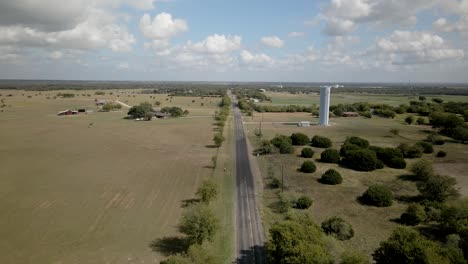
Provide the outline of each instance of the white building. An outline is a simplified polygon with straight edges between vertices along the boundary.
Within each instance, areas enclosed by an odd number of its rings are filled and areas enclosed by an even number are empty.
[[[298,123],[298,127],[310,127],[310,124],[312,124],[308,121],[301,121]]]
[[[320,99],[319,120],[319,125],[326,126],[330,125],[329,124],[329,116],[330,98],[331,86],[320,87]]]

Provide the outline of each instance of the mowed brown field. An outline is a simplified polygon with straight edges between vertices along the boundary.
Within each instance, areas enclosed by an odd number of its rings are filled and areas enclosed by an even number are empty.
[[[281,170],[284,165],[284,182],[288,188],[285,192],[286,196],[291,198],[306,195],[314,199],[312,207],[307,210],[318,224],[327,218],[334,216],[340,216],[353,225],[355,236],[351,240],[343,242],[332,239],[328,240],[333,253],[338,256],[346,249],[358,250],[371,254],[381,241],[386,240],[397,225],[396,219],[407,209],[407,203],[397,199],[391,207],[381,208],[362,205],[356,200],[371,184],[382,184],[390,187],[396,197],[411,197],[418,193],[414,182],[402,180],[401,175],[409,174],[409,168],[418,159],[406,159],[408,165],[406,170],[391,169],[387,167],[371,172],[359,172],[348,169],[335,164],[320,163],[320,154],[324,149],[311,147],[315,153],[313,159],[318,168],[314,174],[306,174],[298,171],[301,164],[306,159],[299,157],[302,147],[296,147],[295,154],[280,155],[276,154],[257,157],[266,183],[271,181],[270,175],[281,179]],[[325,136],[331,139],[333,143],[333,148],[339,150],[347,136],[358,136],[369,140],[372,145],[384,147],[397,147],[400,143],[405,142],[412,144],[425,139],[428,131],[432,130],[431,126],[419,125],[406,125],[403,120],[407,115],[401,115],[393,119],[388,119],[375,117],[371,119],[357,118],[330,118],[331,126],[327,127],[315,126],[301,128],[291,124],[281,124],[281,122],[289,122],[305,120],[317,123],[318,119],[307,113],[263,113],[255,113],[254,117],[245,117],[246,127],[249,139],[255,146],[259,146],[260,139],[254,133],[260,127],[257,121],[264,120],[262,124],[263,139],[270,139],[279,134],[290,136],[292,133],[301,132],[311,137],[315,135]],[[463,196],[468,196],[468,177],[465,173],[468,169],[468,145],[452,142],[448,142],[441,146],[434,146],[434,154],[423,154],[425,158],[434,162],[434,167],[438,173],[451,176],[457,179],[460,192]],[[279,190],[269,189],[267,183],[263,198],[264,205],[263,216],[266,228],[275,221],[281,220],[284,216],[275,213],[274,204],[277,200]],[[324,172],[331,168],[336,169],[343,177],[343,183],[335,186],[320,184],[318,180]],[[436,158],[435,153],[440,150],[445,150],[448,155],[444,158]],[[393,135],[390,131],[393,127],[400,130],[399,136]]]
[[[70,99],[45,99],[63,91],[44,92],[0,91],[7,107],[5,112],[0,113],[0,237],[0,263],[158,263],[164,257],[158,252],[153,252],[149,245],[154,239],[169,236],[178,236],[177,225],[182,211],[181,204],[183,200],[192,198],[200,182],[212,174],[211,157],[216,155],[216,150],[205,146],[212,144],[213,130],[213,114],[217,109],[218,98],[174,97],[166,101],[167,95],[154,95],[162,102],[162,106],[176,105],[189,110],[191,114],[186,118],[159,120],[149,122],[125,120],[127,108],[119,112],[81,114],[77,116],[57,116],[56,112],[70,108],[96,109],[94,98],[117,99],[109,95],[95,96],[93,91],[66,91],[80,95]],[[127,101],[131,105],[144,101],[154,102],[148,95],[132,94]]]

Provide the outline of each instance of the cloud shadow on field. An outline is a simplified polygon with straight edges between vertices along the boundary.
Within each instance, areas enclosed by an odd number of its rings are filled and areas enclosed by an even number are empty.
[[[158,252],[166,256],[183,253],[186,252],[189,246],[188,240],[186,238],[178,237],[174,237],[176,236],[172,237],[166,237],[155,239],[154,240],[150,242],[149,247],[150,247],[152,251]]]

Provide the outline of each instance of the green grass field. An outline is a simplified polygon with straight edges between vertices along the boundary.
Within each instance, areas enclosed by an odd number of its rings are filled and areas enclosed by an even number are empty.
[[[281,179],[281,169],[284,165],[284,179],[287,186],[286,196],[292,197],[304,194],[310,196],[314,201],[313,206],[307,210],[319,224],[328,217],[339,216],[350,222],[355,230],[355,237],[348,241],[343,242],[332,239],[327,240],[332,251],[336,256],[346,249],[358,250],[371,254],[381,241],[386,239],[397,225],[395,221],[406,210],[407,204],[397,200],[390,208],[380,208],[361,205],[356,199],[372,184],[379,183],[389,186],[397,196],[410,196],[418,194],[415,183],[399,179],[400,175],[409,174],[408,170],[416,160],[407,160],[408,165],[406,170],[402,170],[387,168],[370,172],[358,172],[333,164],[320,163],[318,160],[323,149],[313,148],[315,154],[313,158],[317,166],[317,171],[312,174],[304,174],[297,170],[305,159],[299,157],[301,147],[296,147],[295,155],[284,155],[276,154],[257,157],[265,182],[269,183],[271,175]],[[371,119],[357,118],[330,118],[330,127],[311,126],[303,129],[291,124],[283,124],[279,122],[291,122],[306,120],[316,124],[318,120],[307,113],[255,113],[254,117],[245,117],[246,126],[248,137],[254,146],[259,146],[260,139],[255,134],[255,130],[259,128],[258,122],[263,119],[262,130],[264,139],[270,139],[279,134],[290,135],[296,132],[306,133],[309,137],[316,135],[329,137],[333,142],[333,148],[339,149],[347,136],[358,136],[369,140],[372,145],[387,147],[396,147],[403,142],[413,143],[426,138],[428,131],[432,130],[431,126],[407,125],[403,122],[405,115],[401,115],[393,119],[387,119],[375,117]],[[465,173],[468,168],[468,145],[449,142],[441,146],[434,146],[435,151],[444,150],[449,154],[444,158],[437,158],[432,154],[425,154],[424,157],[434,162],[434,167],[438,173],[451,176],[457,179],[460,192],[463,196],[468,196],[468,178]],[[266,228],[275,221],[283,219],[282,215],[275,213],[273,205],[278,200],[278,190],[273,190],[266,187],[263,197],[263,217]],[[323,185],[317,181],[328,168],[333,168],[340,172],[344,179],[343,184],[335,186]],[[393,135],[390,131],[393,127],[400,130],[399,136]],[[369,99],[365,101],[373,102]]]
[[[404,103],[407,103],[411,100],[418,100],[418,96],[398,95],[372,94],[344,93],[333,94],[333,89],[330,103],[331,105],[362,102],[368,102],[378,104],[387,104],[393,106],[397,106]],[[309,106],[314,104],[318,106],[320,102],[320,98],[319,94],[300,94],[278,93],[267,93],[266,95],[271,98],[272,102],[263,104],[284,105],[288,105],[292,104],[297,105],[304,105]],[[468,102],[468,96],[437,95],[432,96],[426,96],[429,101],[433,98],[440,98],[447,102],[450,101],[457,101]]]
[[[6,111],[0,113],[1,130],[0,159],[3,163],[0,167],[0,225],[1,247],[0,263],[158,263],[164,256],[161,252],[153,251],[149,245],[154,239],[181,235],[176,231],[183,200],[193,198],[197,187],[204,178],[213,177],[211,157],[216,155],[216,149],[205,147],[212,144],[213,128],[213,114],[217,109],[218,98],[206,98],[174,97],[166,101],[167,95],[155,95],[165,106],[176,105],[189,110],[190,114],[185,118],[141,122],[123,119],[127,110],[107,113],[94,112],[86,115],[70,116],[56,116],[57,112],[70,108],[83,108],[95,110],[94,98],[116,99],[109,96],[95,96],[93,91],[71,91],[77,94],[92,93],[91,97],[81,95],[71,99],[45,99],[59,92],[0,91],[7,106]],[[156,101],[147,95],[136,94],[123,101],[133,105],[143,101]],[[217,211],[221,216],[225,211]]]

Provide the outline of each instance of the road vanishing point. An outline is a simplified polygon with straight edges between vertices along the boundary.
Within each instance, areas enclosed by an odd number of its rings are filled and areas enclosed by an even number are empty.
[[[256,196],[255,186],[255,182],[249,159],[249,152],[243,126],[241,112],[234,101],[235,156],[236,194],[236,205],[235,209],[236,221],[236,240],[237,258],[236,263],[241,264],[266,264],[265,250],[264,246],[265,242],[265,237]]]

